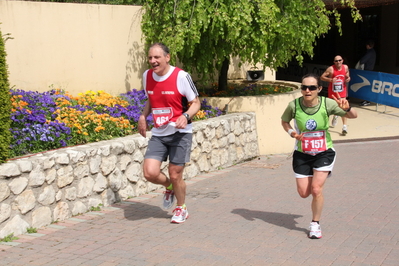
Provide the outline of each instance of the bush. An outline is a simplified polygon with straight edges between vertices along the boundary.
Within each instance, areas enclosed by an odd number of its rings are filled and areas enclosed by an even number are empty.
[[[6,55],[3,36],[0,29],[0,163],[5,162],[9,157],[9,149],[11,138],[11,134],[9,130],[11,122],[10,119],[11,101],[10,103],[9,89],[8,74],[6,60]]]
[[[288,92],[294,88],[285,86],[269,84],[261,83],[254,83],[245,82],[241,83],[229,83],[227,90],[219,91],[217,82],[210,85],[202,85],[198,86],[199,88],[199,92],[202,97],[224,97],[247,96],[258,96],[263,95],[278,94]]]

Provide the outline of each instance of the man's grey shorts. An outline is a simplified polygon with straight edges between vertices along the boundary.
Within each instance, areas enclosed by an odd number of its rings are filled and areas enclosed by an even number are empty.
[[[173,134],[166,136],[152,136],[149,141],[147,150],[145,155],[145,159],[155,159],[161,161],[165,161],[169,158],[170,163],[181,166],[190,161],[191,148],[192,144],[192,133],[183,133],[177,132]]]

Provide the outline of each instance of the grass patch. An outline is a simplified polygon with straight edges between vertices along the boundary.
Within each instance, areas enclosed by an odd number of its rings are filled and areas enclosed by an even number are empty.
[[[0,239],[0,242],[13,242],[11,241],[19,239],[17,236],[16,238],[12,232],[10,235],[9,233],[9,235],[5,237]]]
[[[103,204],[100,204],[96,207],[92,206],[90,209],[90,211],[101,211],[101,207],[103,207]]]
[[[27,229],[27,233],[32,234],[33,233],[37,233],[37,229],[32,227],[28,228]]]

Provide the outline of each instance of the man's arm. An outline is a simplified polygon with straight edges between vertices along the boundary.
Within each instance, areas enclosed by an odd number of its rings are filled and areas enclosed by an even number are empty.
[[[333,82],[332,73],[333,73],[332,71],[332,67],[330,67],[332,66],[328,67],[324,73],[320,76],[320,79],[323,81],[329,82]]]
[[[138,129],[140,134],[144,137],[146,137],[146,132],[148,129],[148,125],[146,119],[149,114],[150,114],[151,110],[151,106],[149,101],[148,99],[142,113],[139,118],[138,123]]]
[[[197,113],[200,109],[201,105],[200,101],[198,97],[197,97],[192,101],[188,103],[190,103],[190,107],[189,108],[185,113],[187,113],[188,114],[190,119],[197,114]],[[187,118],[183,115],[176,120],[176,128],[181,129],[185,128],[186,127],[188,122]]]
[[[200,110],[201,106],[200,100],[197,96],[193,101],[190,102],[190,106],[188,110],[186,112],[190,117],[191,118],[196,115],[199,110]]]
[[[345,66],[346,70],[345,78],[345,82],[348,83],[350,81],[350,77],[349,68],[346,64]]]

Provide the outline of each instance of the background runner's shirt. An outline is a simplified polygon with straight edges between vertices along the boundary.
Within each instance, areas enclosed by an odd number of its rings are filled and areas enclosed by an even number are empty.
[[[189,74],[183,70],[179,70],[177,74],[176,83],[176,88],[181,95],[181,100],[185,97],[188,102],[193,101],[198,95],[197,90]],[[154,127],[151,131],[153,135],[158,136],[165,136],[173,134],[178,131],[182,133],[192,133],[192,124],[187,124],[186,128],[182,129],[176,129],[176,125],[174,121],[170,121],[170,122],[158,128]],[[167,74],[163,76],[159,76],[155,73],[151,71],[152,73],[152,77],[155,82],[165,82],[169,77],[173,78],[172,73],[177,70],[174,66],[170,66],[170,68]],[[146,70],[143,74],[143,85],[147,98],[149,98],[147,93],[147,76],[150,70]],[[173,107],[171,105],[164,107]]]
[[[332,95],[336,96],[336,92],[338,92],[341,98],[346,98],[347,96],[347,89],[345,80],[347,67],[346,65],[342,64],[341,70],[338,70],[335,65],[332,65],[333,71],[332,79],[333,78],[334,78],[338,79],[334,82],[336,83],[331,82],[329,83],[328,92],[328,97],[332,99]]]

